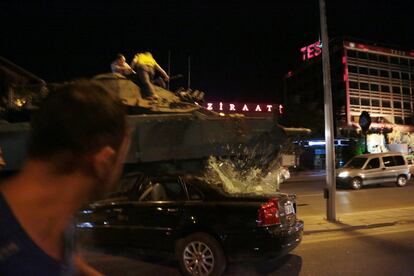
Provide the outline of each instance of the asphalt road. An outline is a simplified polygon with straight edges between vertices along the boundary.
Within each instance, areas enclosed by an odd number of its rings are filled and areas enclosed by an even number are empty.
[[[306,235],[299,247],[280,260],[253,264],[248,262],[232,264],[228,267],[225,275],[344,275],[414,275],[414,224],[402,224],[393,226],[365,229],[355,229],[348,231],[339,231]],[[352,190],[337,190],[337,214],[384,209],[396,209],[403,207],[414,206],[414,183],[412,179],[407,187],[399,188],[392,185],[374,186],[356,191]],[[173,260],[151,257],[146,257],[130,253],[122,255],[110,255],[99,252],[89,252],[83,252],[89,262],[107,275],[180,275],[177,265]],[[303,178],[293,178],[281,186],[281,191],[298,194],[298,216],[325,215],[325,201],[323,197],[323,189],[325,181],[323,176],[310,176]]]
[[[355,231],[305,236],[301,245],[287,256],[277,261],[270,261],[258,264],[246,263],[234,263],[229,266],[225,274],[230,276],[243,275],[278,275],[282,276],[313,275],[321,276],[326,275],[362,275],[367,276],[371,275],[392,276],[414,275],[414,225],[399,226],[360,230]],[[133,255],[107,255],[96,252],[87,252],[85,256],[89,263],[107,275],[146,275],[181,275],[174,261],[160,258],[152,258]]]
[[[336,209],[337,215],[344,213],[350,213],[362,211],[367,211],[383,209],[393,209],[414,206],[414,181],[412,178],[406,187],[398,187],[391,183],[387,184],[367,186],[360,190],[344,189],[337,189],[336,196]],[[322,216],[326,214],[326,201],[323,197],[323,190],[326,185],[324,176],[297,177],[294,176],[286,182],[281,184],[280,189],[283,192],[297,194],[298,216],[318,215]]]

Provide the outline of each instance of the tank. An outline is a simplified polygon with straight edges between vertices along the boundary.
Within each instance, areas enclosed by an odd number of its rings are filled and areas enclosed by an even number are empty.
[[[264,166],[268,158],[274,157],[286,140],[289,133],[297,131],[284,128],[278,125],[273,118],[246,117],[241,115],[225,115],[210,111],[199,105],[202,100],[202,92],[192,92],[180,91],[175,93],[154,85],[157,101],[149,101],[143,98],[140,87],[132,80],[118,74],[100,74],[92,78],[119,97],[127,107],[128,113],[128,122],[133,130],[133,137],[126,164],[130,168],[158,164],[184,168],[197,167],[211,156],[218,157],[230,157],[245,158],[248,154],[257,166],[257,160],[261,160]],[[30,127],[27,122],[19,122],[1,121],[0,126],[0,145],[6,165],[3,170],[18,170],[25,158],[26,152],[26,145]],[[243,162],[245,166],[250,162]]]

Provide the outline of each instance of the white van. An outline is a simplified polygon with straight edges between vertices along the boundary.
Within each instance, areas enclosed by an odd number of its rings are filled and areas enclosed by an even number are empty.
[[[337,186],[344,185],[344,184],[354,189],[359,189],[363,186],[368,185],[394,182],[397,186],[402,187],[407,185],[407,181],[411,178],[410,169],[406,160],[403,154],[396,152],[386,152],[388,153],[367,154],[359,155],[354,157],[342,167],[336,170],[336,176]]]

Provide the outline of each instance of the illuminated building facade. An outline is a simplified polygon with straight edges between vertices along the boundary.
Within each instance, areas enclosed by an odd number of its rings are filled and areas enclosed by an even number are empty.
[[[330,44],[330,54],[331,72],[335,130],[337,136],[349,136],[359,129],[359,116],[362,111],[367,111],[372,117],[371,131],[382,133],[397,130],[401,132],[414,132],[413,102],[414,94],[414,51],[406,51],[348,39],[334,39]],[[323,90],[322,67],[320,51],[321,44],[318,42],[301,48],[302,63],[297,70],[289,72],[285,77],[285,101],[290,98],[295,97],[302,106],[315,102],[323,111]]]

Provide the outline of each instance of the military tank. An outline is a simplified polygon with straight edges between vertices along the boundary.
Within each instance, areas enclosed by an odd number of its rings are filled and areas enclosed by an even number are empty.
[[[127,107],[128,113],[128,123],[133,129],[133,137],[126,163],[126,168],[144,167],[159,164],[181,169],[198,169],[209,156],[222,157],[240,156],[247,153],[254,153],[254,158],[266,156],[274,156],[285,141],[290,131],[280,126],[271,118],[245,117],[241,115],[229,116],[210,111],[199,105],[194,98],[200,99],[200,92],[194,97],[183,92],[175,93],[154,85],[154,91],[159,100],[149,101],[142,96],[140,87],[132,80],[121,75],[109,73],[92,77],[121,99]],[[18,170],[26,157],[26,145],[30,127],[28,122],[12,122],[3,120],[0,124],[0,145],[6,165],[2,170]]]
[[[143,98],[140,87],[134,82],[120,74],[104,74],[93,77],[109,90],[116,94],[128,106],[128,121],[134,130],[132,142],[126,165],[133,166],[144,166],[148,164],[159,163],[167,164],[177,167],[191,168],[196,167],[210,156],[223,157],[239,156],[248,151],[250,155],[254,151],[255,155],[263,157],[265,155],[274,154],[286,140],[288,134],[283,127],[276,124],[273,118],[245,117],[239,114],[233,116],[225,115],[208,110],[200,105],[202,93],[187,93],[181,90],[175,93],[154,85],[154,91],[158,101],[149,101]]]

